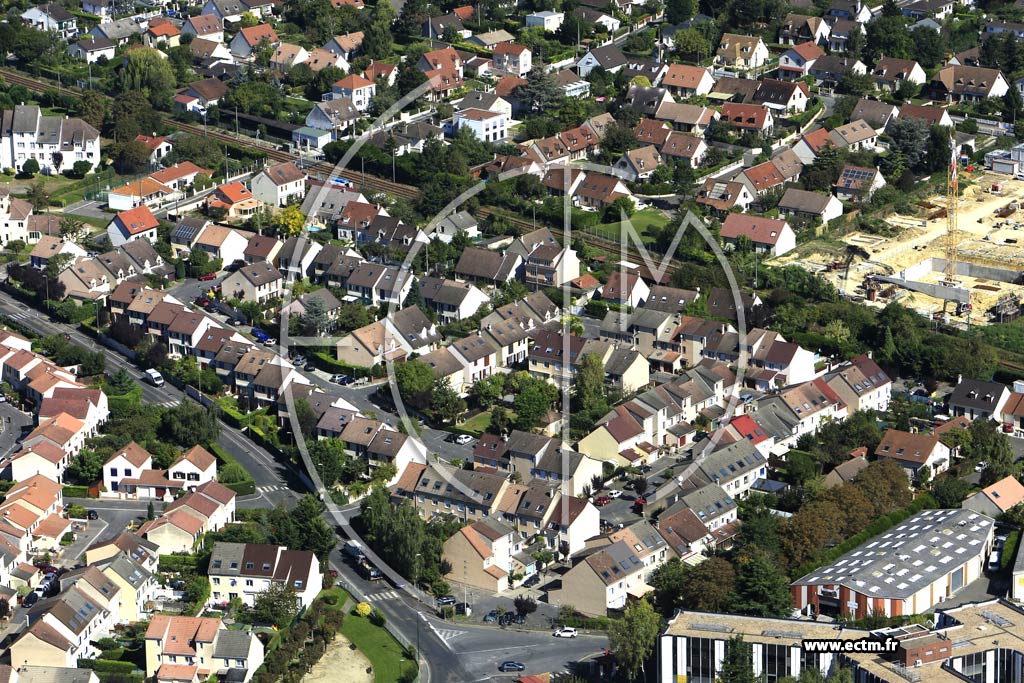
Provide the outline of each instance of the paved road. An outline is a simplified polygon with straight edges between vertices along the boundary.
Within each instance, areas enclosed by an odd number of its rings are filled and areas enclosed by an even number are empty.
[[[364,582],[335,548],[329,558],[343,579],[371,595],[375,606],[382,610],[391,624],[411,642],[417,641],[427,667],[423,681],[449,681],[456,683],[487,680],[496,674],[497,663],[507,658],[516,658],[527,662],[531,671],[562,670],[572,660],[601,651],[605,646],[604,636],[581,638],[571,641],[557,641],[546,634],[510,632],[487,626],[468,624],[455,626],[420,613],[428,609],[401,591]],[[268,452],[249,441],[237,430],[223,424],[218,443],[234,456],[255,479],[258,493],[238,500],[239,507],[274,506],[283,501],[292,501],[309,489],[308,478],[289,463],[279,462]],[[158,388],[145,383],[140,372],[124,358],[70,327],[52,322],[0,291],[0,312],[39,334],[69,334],[73,343],[104,352],[110,372],[123,368],[142,386],[143,401],[171,406],[183,400],[182,393],[170,385]],[[100,513],[104,528],[97,527],[91,542],[112,536],[130,522],[145,516],[145,501],[82,501]],[[340,387],[312,374],[333,394],[346,397],[364,410],[373,405],[368,399],[371,389],[365,387]],[[443,432],[427,430],[426,442],[433,443]],[[444,444],[444,453],[460,452],[454,444]],[[356,506],[350,506],[343,511],[349,516]],[[379,406],[373,406],[380,417],[384,412]],[[334,525],[333,515],[327,518]]]
[[[102,203],[97,201],[85,200],[67,206],[63,209],[63,213],[80,215],[109,220],[113,219],[115,214],[101,209]]]

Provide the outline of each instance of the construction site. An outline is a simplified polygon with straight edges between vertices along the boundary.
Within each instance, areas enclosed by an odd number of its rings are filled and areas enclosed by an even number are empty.
[[[778,259],[774,263],[799,265],[829,280],[843,295],[871,306],[883,307],[895,300],[920,314],[959,327],[1010,321],[1020,316],[1024,290],[1024,182],[1000,174],[984,172],[969,174],[950,168],[946,196],[936,196],[918,204],[916,215],[895,214],[884,218],[896,235],[891,237],[854,232],[839,238],[846,248],[836,249],[835,241],[817,250],[813,241]],[[966,185],[957,202],[952,201],[961,180]]]

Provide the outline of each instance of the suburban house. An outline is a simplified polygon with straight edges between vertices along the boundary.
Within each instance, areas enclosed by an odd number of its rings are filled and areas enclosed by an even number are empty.
[[[261,171],[252,178],[251,185],[251,191],[254,197],[267,206],[282,207],[290,203],[301,203],[305,193],[307,175],[292,162],[282,162]]]
[[[107,234],[112,246],[119,247],[130,241],[143,239],[155,244],[157,240],[157,233],[158,221],[147,206],[143,205],[135,208],[119,212],[107,227]]]
[[[724,242],[735,247],[739,239],[744,238],[750,240],[755,250],[773,256],[777,256],[787,253],[796,247],[796,234],[785,220],[767,218],[737,213],[730,213],[722,225],[721,232],[721,237]]]
[[[487,517],[463,527],[444,542],[442,557],[454,567],[460,567],[460,581],[470,586],[496,593],[500,593],[511,588],[509,578],[514,569],[512,557],[520,551],[521,542],[513,528],[498,518]]]
[[[791,221],[812,222],[817,221],[826,226],[831,220],[841,217],[843,213],[843,205],[834,195],[808,191],[795,188],[790,188],[785,191],[778,205],[779,214]]]
[[[239,268],[236,272],[229,275],[222,283],[222,291],[230,294],[233,298],[265,304],[271,300],[281,297],[283,278],[279,270],[269,263],[264,261],[245,265]]]
[[[950,395],[948,401],[950,414],[955,417],[962,416],[972,420],[988,418],[995,419],[1002,414],[1005,405],[1010,396],[1010,391],[1006,386],[998,382],[967,379],[961,378]]]
[[[212,551],[208,572],[211,588],[210,605],[221,605],[237,598],[249,607],[253,605],[256,595],[266,590],[272,585],[281,585],[292,589],[301,608],[309,607],[322,588],[319,560],[311,551],[290,550],[282,546],[263,544],[216,542]]]
[[[1024,502],[1024,486],[1013,476],[1008,476],[967,497],[962,504],[962,508],[972,510],[980,514],[995,518],[1005,513],[1018,504]]]
[[[720,65],[739,70],[752,70],[764,66],[770,55],[767,47],[760,37],[725,33],[722,37],[716,52],[715,62]]]
[[[887,459],[896,461],[906,472],[910,481],[915,482],[919,481],[922,468],[928,467],[929,476],[933,477],[949,468],[951,459],[950,449],[935,436],[923,433],[909,433],[894,429],[887,429],[875,451],[877,459]]]

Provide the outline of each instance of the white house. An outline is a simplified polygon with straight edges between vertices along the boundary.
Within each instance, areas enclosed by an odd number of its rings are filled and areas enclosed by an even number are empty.
[[[182,454],[168,469],[168,477],[172,482],[179,483],[183,486],[192,489],[211,481],[216,481],[217,473],[216,458],[201,446],[197,445]]]
[[[757,251],[777,256],[787,253],[796,247],[796,237],[795,233],[786,221],[736,213],[730,213],[722,224],[721,237],[726,243],[735,245],[738,239],[743,238],[749,239]]]
[[[453,117],[453,127],[456,131],[464,127],[469,129],[479,140],[486,142],[496,142],[504,140],[508,133],[508,116],[502,112],[500,112],[472,108],[457,111]]]
[[[118,247],[130,241],[144,239],[155,244],[158,238],[157,233],[158,221],[147,206],[142,205],[132,209],[119,212],[107,227],[107,235],[113,247]]]
[[[932,477],[948,469],[950,465],[950,449],[936,436],[924,433],[910,433],[894,429],[887,429],[875,451],[876,458],[894,460],[905,470],[910,481],[918,480],[921,468],[928,467]]]
[[[65,41],[70,40],[78,33],[76,18],[64,7],[55,3],[46,3],[29,9],[20,15],[24,23],[37,30],[46,33],[52,32]]]
[[[322,579],[317,556],[309,551],[290,550],[282,546],[217,542],[212,552],[207,574],[211,585],[210,605],[222,605],[236,598],[249,607],[253,606],[256,596],[269,588],[273,584],[285,586],[293,590],[300,608],[305,608],[311,605],[322,588]]]
[[[556,32],[564,20],[564,12],[542,11],[526,15],[525,20],[525,24],[527,28],[539,27],[549,32]]]
[[[268,206],[277,207],[282,207],[290,203],[300,203],[304,197],[307,175],[292,162],[283,162],[267,168],[255,175],[251,182],[251,189],[253,196]]]
[[[99,131],[81,119],[58,116],[44,116],[37,105],[16,105],[13,109],[3,112],[3,124],[0,128],[0,167],[21,169],[26,159],[35,159],[44,173],[60,172],[69,169],[78,161],[88,161],[91,166],[90,171],[99,164],[101,155]]]
[[[137,478],[143,470],[152,470],[152,455],[138,444],[133,441],[123,448],[116,451],[103,466],[103,485],[106,491],[117,492],[122,479],[129,478]]]
[[[103,37],[95,37],[87,35],[77,42],[70,45],[67,50],[68,55],[78,59],[84,60],[88,63],[95,63],[102,57],[108,60],[113,59],[115,55],[116,47],[112,42]]]
[[[329,97],[325,95],[325,100],[340,98],[349,98],[358,111],[365,112],[369,107],[372,99],[376,93],[376,84],[360,75],[356,74],[351,74],[334,83]]]
[[[501,43],[494,47],[492,58],[493,69],[500,74],[524,78],[530,71],[532,67],[532,53],[530,49],[524,46],[510,43]]]

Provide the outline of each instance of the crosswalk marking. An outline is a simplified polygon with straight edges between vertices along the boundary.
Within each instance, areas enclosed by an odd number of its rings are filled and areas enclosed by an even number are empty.
[[[388,599],[398,598],[399,596],[397,592],[393,590],[389,590],[387,591],[383,591],[367,595],[365,599],[369,602],[373,602]]]
[[[286,486],[276,485],[269,485],[265,486],[257,486],[257,492],[265,493],[282,490],[286,490]]]

